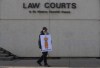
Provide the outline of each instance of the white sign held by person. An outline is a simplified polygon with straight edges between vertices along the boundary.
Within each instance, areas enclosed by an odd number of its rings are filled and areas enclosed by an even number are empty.
[[[51,35],[40,35],[41,45],[42,49],[41,47],[42,51],[42,52],[51,51],[52,51],[52,44],[51,39]]]

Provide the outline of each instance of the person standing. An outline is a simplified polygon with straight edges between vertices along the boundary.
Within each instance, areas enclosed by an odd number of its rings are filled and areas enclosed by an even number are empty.
[[[43,65],[41,63],[44,59],[44,66],[50,67],[50,65],[48,65],[47,60],[48,51],[44,52],[42,52],[42,56],[38,59],[37,63],[41,66]],[[49,35],[48,31],[46,30],[49,30],[45,27],[44,26],[41,32],[40,32],[38,44],[40,49],[42,49],[41,46],[40,34],[41,35]]]

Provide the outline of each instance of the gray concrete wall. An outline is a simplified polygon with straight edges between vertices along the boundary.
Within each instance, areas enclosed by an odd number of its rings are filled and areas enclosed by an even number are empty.
[[[100,56],[100,42],[99,44],[100,38],[100,26],[99,28],[100,22],[100,4],[99,0],[0,0],[0,46],[4,48],[21,57],[37,57],[41,55],[41,53],[38,47],[38,36],[43,26],[47,26],[52,36],[53,44],[53,51],[49,53],[49,56],[58,57],[96,57]],[[71,13],[72,14],[32,14],[28,13],[29,9],[23,9],[22,6],[23,2],[27,2],[25,3],[32,2],[42,2],[40,3],[49,2],[73,2],[77,3],[77,8],[75,9],[70,9]],[[44,10],[53,10],[51,9],[46,9],[42,7],[39,9]],[[63,10],[69,10],[67,9],[60,9]],[[55,10],[59,10],[57,9],[52,9]]]
[[[99,6],[99,0],[1,0],[0,3],[0,18],[3,19],[50,19],[48,18],[53,19],[99,19],[100,15],[99,14],[100,9],[99,11],[100,7]],[[41,2],[42,7],[40,7],[40,10],[50,10],[48,9],[44,8],[43,5],[45,2],[50,2],[48,1],[52,2],[56,2],[61,3],[59,2],[63,3],[61,2],[67,2],[71,3],[73,2],[77,3],[77,9],[60,9],[63,10],[71,10],[72,13],[70,14],[50,14],[50,16],[49,18],[49,14],[40,14],[42,15],[38,14],[29,14],[28,11],[30,9],[23,9],[23,2],[27,3],[28,4],[30,2]],[[59,9],[52,9],[54,10],[58,10]],[[51,8],[50,11],[51,10],[52,10]]]

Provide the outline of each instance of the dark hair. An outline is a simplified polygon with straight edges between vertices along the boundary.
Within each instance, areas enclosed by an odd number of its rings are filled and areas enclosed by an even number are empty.
[[[48,29],[46,27],[42,27],[44,28],[42,29],[47,31]]]

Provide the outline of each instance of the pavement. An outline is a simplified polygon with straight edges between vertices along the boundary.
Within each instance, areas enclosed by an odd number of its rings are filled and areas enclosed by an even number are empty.
[[[100,59],[94,58],[62,58],[60,59],[48,59],[48,64],[53,68],[57,67],[70,68],[74,68],[72,67],[77,68],[85,68],[83,67],[88,68],[100,68]],[[0,68],[34,68],[43,67],[45,66],[40,66],[36,63],[37,59],[15,59],[17,60],[7,61],[1,61],[0,59]],[[43,62],[42,63],[43,65]]]

